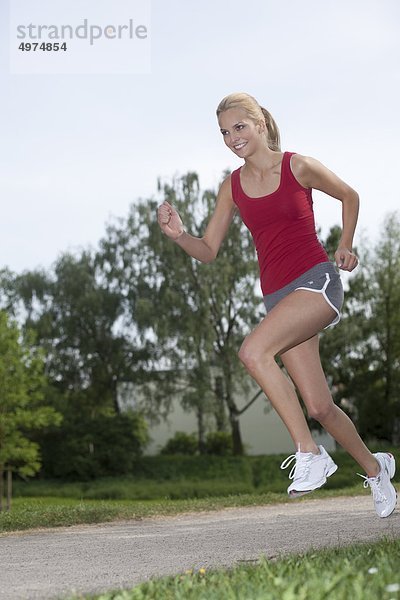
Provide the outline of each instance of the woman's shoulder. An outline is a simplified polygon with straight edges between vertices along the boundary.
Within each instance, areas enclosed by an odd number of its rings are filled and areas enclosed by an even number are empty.
[[[293,152],[294,153],[287,153],[290,154],[290,168],[294,176],[299,183],[305,187],[309,187],[306,183],[310,174],[315,168],[319,163],[317,160],[309,156],[308,156]]]
[[[287,153],[290,157],[290,159],[291,167],[295,167],[297,169],[306,169],[309,162],[313,160],[311,157],[295,152],[287,152]]]
[[[223,199],[232,200],[232,187],[234,180],[233,172],[231,173],[226,174],[222,182],[219,187],[218,193],[218,197]]]
[[[234,170],[229,173],[225,173],[224,178],[221,183],[219,189],[219,190],[223,192],[231,191],[233,186],[234,187],[237,185],[239,180],[241,167],[238,167],[238,168]]]

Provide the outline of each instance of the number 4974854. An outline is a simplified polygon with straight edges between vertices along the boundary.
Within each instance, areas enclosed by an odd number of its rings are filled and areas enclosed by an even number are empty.
[[[59,50],[65,51],[67,50],[67,46],[66,42],[61,43],[57,42],[41,42],[43,43],[35,42],[34,43],[28,42],[21,42],[18,48],[22,51],[38,51],[36,50],[45,51],[61,51]]]

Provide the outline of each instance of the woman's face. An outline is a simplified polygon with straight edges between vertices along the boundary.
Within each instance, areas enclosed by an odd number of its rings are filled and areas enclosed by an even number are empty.
[[[246,111],[241,108],[231,108],[221,113],[218,120],[225,144],[239,157],[244,158],[253,153],[258,148],[262,138],[261,134],[262,132],[261,125],[256,125],[247,115]]]

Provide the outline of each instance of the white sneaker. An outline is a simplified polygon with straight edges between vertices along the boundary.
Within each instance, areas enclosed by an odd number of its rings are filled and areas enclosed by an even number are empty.
[[[363,484],[365,488],[370,487],[372,492],[376,513],[377,511],[378,516],[384,518],[390,516],[393,512],[395,508],[397,499],[397,494],[396,490],[390,481],[393,477],[395,473],[395,460],[392,454],[388,453],[375,453],[374,455],[381,467],[380,473],[375,477],[366,477],[359,474],[365,480]]]
[[[280,466],[281,469],[286,469],[295,459],[295,464],[292,468],[289,474],[289,479],[294,479],[288,488],[288,495],[293,498],[312,492],[325,484],[328,477],[334,473],[338,468],[323,446],[319,445],[320,454],[317,455],[310,452],[304,453],[299,451],[285,459]]]

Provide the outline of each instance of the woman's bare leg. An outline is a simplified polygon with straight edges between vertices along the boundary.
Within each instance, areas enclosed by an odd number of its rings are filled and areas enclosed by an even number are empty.
[[[275,356],[280,354],[314,336],[333,320],[335,313],[320,294],[299,290],[289,295],[279,302],[255,329],[245,339],[239,352],[239,357],[252,377],[256,380],[267,396],[285,424],[293,440],[296,450],[318,453],[318,449],[312,437],[294,388],[292,384],[275,362]]]
[[[318,410],[322,414],[321,406],[327,406],[327,391],[333,405],[321,366],[320,377],[314,375],[315,361],[311,361],[311,354],[306,343],[310,365],[304,364],[296,360],[294,350],[305,342],[313,338],[334,319],[335,313],[325,300],[322,295],[301,290],[297,290],[280,301],[254,330],[245,339],[238,355],[248,371],[261,387],[284,422],[292,438],[296,448],[304,452],[319,452],[313,440],[294,388],[275,361],[275,356],[279,355],[286,360],[286,365],[290,366],[292,374],[296,372],[297,379],[293,378],[301,393],[306,395],[305,403],[316,415]],[[349,446],[356,454],[355,458],[366,471],[368,475],[376,475],[379,469],[376,460],[362,442],[354,426],[344,413],[338,409],[345,418],[349,440],[336,440],[344,447]],[[317,402],[320,391],[324,400]],[[328,419],[335,430],[334,419]],[[333,410],[336,420],[338,412]],[[324,383],[320,380],[322,371]],[[312,395],[315,406],[310,401]]]
[[[319,421],[324,428],[360,465],[370,477],[376,476],[380,470],[377,462],[360,437],[352,421],[333,401],[321,364],[319,352],[319,340],[317,335],[280,355],[287,371],[297,387],[306,406],[309,416]]]

